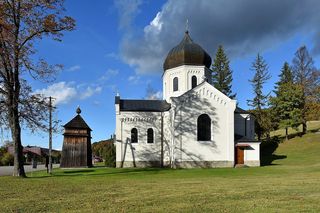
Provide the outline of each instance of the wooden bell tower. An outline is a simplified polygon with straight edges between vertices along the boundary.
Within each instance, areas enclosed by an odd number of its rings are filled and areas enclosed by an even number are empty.
[[[84,120],[80,115],[82,110],[78,107],[76,111],[77,115],[70,121],[64,125],[65,130],[64,131],[64,137],[62,151],[61,162],[60,167],[63,168],[87,167],[92,167],[92,160],[91,137],[91,130]]]

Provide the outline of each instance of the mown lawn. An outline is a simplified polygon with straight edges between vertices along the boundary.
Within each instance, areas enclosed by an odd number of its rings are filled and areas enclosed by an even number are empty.
[[[320,134],[310,133],[301,137],[296,137],[286,142],[280,143],[272,157],[278,160],[273,160],[271,165],[255,168],[197,169],[182,169],[178,170],[164,169],[123,169],[101,168],[74,170],[54,170],[54,174],[51,178],[43,172],[29,173],[27,179],[22,179],[11,177],[0,177],[0,212],[320,212]]]

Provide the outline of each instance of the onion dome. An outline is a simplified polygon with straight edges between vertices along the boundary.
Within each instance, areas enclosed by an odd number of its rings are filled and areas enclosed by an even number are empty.
[[[209,69],[212,61],[211,58],[207,52],[199,45],[193,42],[189,35],[189,31],[186,31],[183,40],[175,47],[169,52],[166,58],[163,66],[164,70],[166,70],[183,65],[203,65],[207,67]]]

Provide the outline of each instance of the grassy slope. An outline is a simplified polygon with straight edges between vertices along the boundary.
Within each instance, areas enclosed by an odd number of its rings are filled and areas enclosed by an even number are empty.
[[[273,165],[256,168],[242,168],[173,170],[167,169],[163,170],[157,169],[121,169],[99,168],[79,170],[55,170],[53,177],[48,177],[44,172],[29,173],[30,178],[24,179],[9,177],[0,177],[0,212],[64,212],[68,211],[77,212],[183,212],[242,212],[246,211],[253,212],[291,212],[303,211],[320,212],[320,164],[319,160],[320,144],[320,134],[309,133],[301,138],[297,137],[280,144],[275,153],[276,156],[286,156],[286,158],[273,161]]]

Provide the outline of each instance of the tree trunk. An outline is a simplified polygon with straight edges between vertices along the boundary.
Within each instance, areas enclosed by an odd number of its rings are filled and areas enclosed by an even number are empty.
[[[302,127],[302,133],[305,134],[307,133],[307,125],[305,120],[303,120],[302,125],[303,129]]]
[[[10,118],[10,125],[12,137],[14,145],[14,167],[13,176],[26,177],[26,175],[24,169],[23,149],[21,142],[21,129],[19,121],[18,111],[18,107],[12,107],[14,108],[9,108]]]
[[[285,138],[286,136],[286,142],[288,139],[288,127],[285,128],[286,133]]]

